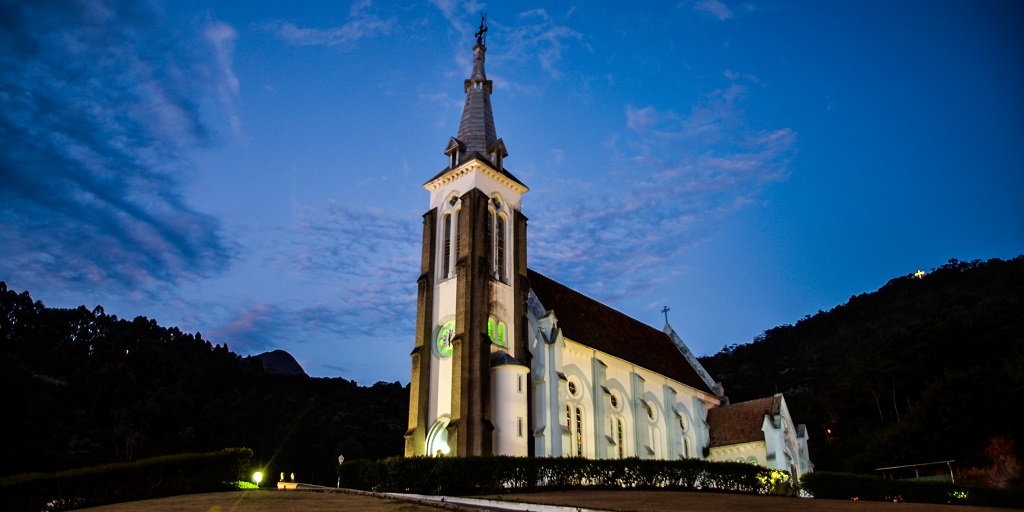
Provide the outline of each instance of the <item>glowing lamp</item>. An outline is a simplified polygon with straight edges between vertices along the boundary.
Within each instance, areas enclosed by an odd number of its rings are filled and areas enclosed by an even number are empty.
[[[253,473],[253,480],[254,482],[257,486],[257,488],[262,480],[263,476],[263,474],[259,471],[257,471]]]

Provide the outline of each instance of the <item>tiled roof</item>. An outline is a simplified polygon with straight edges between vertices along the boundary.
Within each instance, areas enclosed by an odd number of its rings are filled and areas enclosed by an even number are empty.
[[[484,69],[484,64],[486,48],[482,44],[478,44],[474,49],[474,69],[470,79],[466,80],[466,100],[457,138],[464,143],[468,152],[476,151],[486,153],[497,140],[492,110],[490,101],[491,81],[487,80]]]
[[[763,422],[766,415],[773,417],[781,412],[781,395],[777,395],[713,408],[708,411],[707,418],[711,435],[711,447],[725,446],[757,441],[764,441]]]
[[[546,309],[554,311],[560,328],[566,338],[622,359],[680,382],[698,390],[715,395],[665,333],[609,307],[532,270],[528,270],[528,277],[532,290]]]

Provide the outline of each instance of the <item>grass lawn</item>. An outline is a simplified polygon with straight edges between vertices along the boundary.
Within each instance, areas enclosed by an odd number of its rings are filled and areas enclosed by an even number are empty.
[[[944,511],[949,512],[1004,512],[1008,509],[960,506],[809,499],[701,492],[647,491],[596,491],[586,490],[511,494],[480,497],[501,500],[563,505],[604,510],[648,512],[788,512],[794,511],[849,512],[883,511],[904,512]],[[258,490],[189,495],[111,505],[86,509],[91,512],[125,512],[143,510],[150,512],[285,512],[297,510],[315,512],[367,512],[371,511],[438,512],[438,508],[367,496],[335,492]]]

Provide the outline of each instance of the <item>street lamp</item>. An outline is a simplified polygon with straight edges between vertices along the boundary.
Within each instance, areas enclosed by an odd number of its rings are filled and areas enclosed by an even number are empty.
[[[262,480],[263,476],[262,472],[258,471],[257,471],[253,473],[253,480],[257,487],[258,488],[260,483]]]

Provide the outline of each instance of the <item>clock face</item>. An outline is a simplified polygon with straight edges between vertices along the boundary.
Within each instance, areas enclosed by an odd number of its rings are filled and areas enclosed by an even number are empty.
[[[452,356],[452,340],[454,336],[454,320],[450,320],[442,325],[439,330],[436,341],[436,351],[441,358],[446,358]]]

